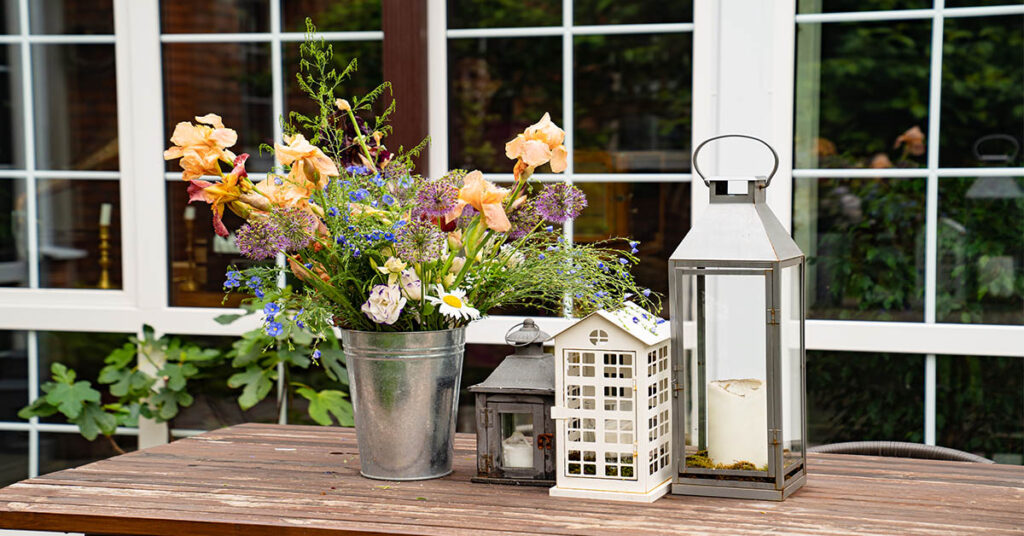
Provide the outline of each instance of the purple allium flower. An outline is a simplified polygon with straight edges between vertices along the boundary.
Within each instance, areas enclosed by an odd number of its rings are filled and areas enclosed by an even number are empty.
[[[511,227],[507,234],[510,239],[517,240],[532,232],[541,221],[541,217],[536,208],[533,202],[528,201],[510,214],[509,217]]]
[[[245,257],[256,260],[268,259],[275,257],[277,253],[286,249],[287,241],[280,228],[265,219],[245,224],[237,231],[236,244],[240,251]]]
[[[567,183],[557,183],[546,187],[536,198],[537,210],[545,220],[555,223],[563,223],[568,220],[576,218],[587,205],[586,197],[580,189]]]
[[[415,199],[418,206],[418,212],[432,218],[444,216],[454,208],[458,197],[458,191],[450,182],[442,180],[437,180],[424,183],[419,189]]]
[[[285,241],[284,246],[287,251],[293,251],[305,248],[313,241],[317,222],[316,217],[306,211],[296,208],[275,208],[271,214],[271,219]]]
[[[400,258],[411,263],[429,262],[435,260],[441,256],[446,239],[444,234],[431,222],[419,220],[414,220],[403,227],[396,237],[395,247]]]

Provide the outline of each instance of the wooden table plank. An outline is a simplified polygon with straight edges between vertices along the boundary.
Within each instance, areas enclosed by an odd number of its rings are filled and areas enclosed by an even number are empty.
[[[775,502],[671,496],[649,505],[550,498],[546,489],[469,483],[475,467],[475,445],[472,436],[457,437],[454,475],[431,481],[390,483],[361,478],[354,432],[350,429],[246,424],[24,481],[0,491],[0,528],[169,536],[222,534],[252,536],[270,535],[411,534],[443,535],[462,534],[756,534],[1024,534],[1024,467],[842,455],[810,455],[808,484],[785,502]]]

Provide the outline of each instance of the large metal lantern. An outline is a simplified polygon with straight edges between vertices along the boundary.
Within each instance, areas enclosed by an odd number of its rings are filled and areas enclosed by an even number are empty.
[[[547,486],[553,485],[555,480],[553,438],[554,424],[549,415],[554,401],[554,363],[552,355],[544,352],[542,345],[550,336],[539,329],[533,320],[525,319],[518,330],[506,335],[505,340],[515,348],[514,353],[506,357],[485,381],[469,388],[476,398],[477,450],[478,471],[472,482]]]
[[[671,490],[675,494],[782,500],[804,484],[806,476],[806,433],[804,327],[804,255],[765,203],[765,191],[778,168],[778,155],[766,142],[746,135],[726,135],[708,139],[694,151],[693,169],[710,188],[710,204],[671,256],[669,264],[674,382],[674,459],[679,461]],[[705,178],[698,166],[697,155],[709,141],[732,137],[753,139],[767,146],[776,160],[770,176],[745,179]]]

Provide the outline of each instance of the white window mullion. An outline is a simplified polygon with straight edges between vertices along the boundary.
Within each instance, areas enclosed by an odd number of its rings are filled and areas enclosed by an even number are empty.
[[[271,53],[272,95],[272,114],[274,142],[283,142],[283,131],[280,119],[284,116],[284,84],[282,52],[281,27],[282,22],[279,2],[270,1]],[[278,424],[287,424],[287,387],[285,379],[285,365],[280,360],[277,365],[277,383],[276,395],[279,411]],[[284,288],[287,284],[285,275],[282,271],[278,276],[276,284],[279,288]],[[285,256],[280,252],[275,259],[277,267],[285,267]],[[280,171],[275,164],[274,171]]]
[[[30,288],[39,288],[39,268],[38,264],[39,254],[37,188],[35,174],[35,149],[34,108],[33,73],[30,40],[29,4],[28,0],[19,0],[20,47],[22,107],[25,168],[26,208],[26,230],[28,246],[27,258]]]
[[[573,17],[573,0],[562,0],[562,42],[563,46],[562,63],[562,96],[563,108],[562,127],[565,132],[564,144],[567,152],[567,165],[563,180],[569,184],[573,184],[574,172],[574,54]],[[563,234],[568,245],[573,243],[574,226],[572,218],[563,223]],[[571,300],[568,296],[565,301],[566,313],[570,312]]]

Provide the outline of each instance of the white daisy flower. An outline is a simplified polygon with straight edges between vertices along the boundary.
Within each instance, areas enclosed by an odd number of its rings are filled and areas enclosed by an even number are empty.
[[[438,297],[430,296],[425,297],[431,303],[439,306],[440,313],[449,318],[475,320],[480,318],[480,314],[478,310],[468,305],[465,301],[465,291],[461,289],[453,289],[449,291],[445,291],[442,284],[436,285]]]

